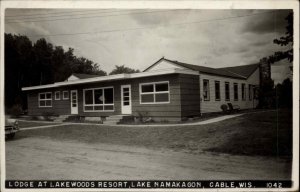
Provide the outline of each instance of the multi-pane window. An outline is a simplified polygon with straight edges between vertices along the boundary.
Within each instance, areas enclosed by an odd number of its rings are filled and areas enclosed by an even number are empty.
[[[60,100],[60,91],[56,91],[55,94],[55,100]]]
[[[253,86],[249,84],[248,89],[249,89],[248,94],[249,92],[249,99],[251,102],[253,95]]]
[[[146,83],[140,84],[140,103],[143,104],[165,103],[169,103],[169,82],[156,82],[152,83]]]
[[[229,82],[225,82],[225,100],[228,101],[230,100],[230,86]]]
[[[210,95],[209,92],[210,94],[209,84],[209,80],[205,79],[203,81],[203,97],[204,101],[209,101],[210,99]]]
[[[246,100],[246,95],[245,84],[242,84],[242,100]]]
[[[220,99],[220,81],[215,81],[215,100],[219,101]]]
[[[39,107],[52,107],[52,93],[50,92],[46,92],[44,93],[39,93],[39,100],[38,98],[39,103]]]
[[[63,100],[65,100],[69,99],[69,91],[63,91]]]
[[[234,83],[234,100],[238,100],[238,84],[236,83]]]
[[[84,107],[84,111],[88,112],[88,111],[92,112],[103,111],[113,111],[114,109],[114,92],[113,87],[108,87],[104,88],[83,89]]]
[[[130,87],[122,87],[122,100],[123,104],[121,105],[126,106],[132,105],[130,103],[131,101],[130,96],[131,98],[130,93]]]

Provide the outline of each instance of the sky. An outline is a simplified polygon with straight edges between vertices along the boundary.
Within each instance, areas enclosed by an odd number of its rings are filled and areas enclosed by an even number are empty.
[[[158,60],[162,57],[192,64],[216,68],[220,67],[235,66],[258,63],[261,58],[271,55],[276,51],[284,50],[286,48],[274,44],[273,40],[284,35],[288,10],[229,10],[161,9],[137,9],[133,10],[125,9],[6,9],[5,16],[5,32],[9,33],[25,35],[29,37],[33,43],[40,38],[44,38],[56,46],[63,46],[65,50],[72,47],[76,56],[82,56],[98,63],[100,68],[109,73],[117,65],[124,65],[131,68],[143,70]],[[284,61],[273,66],[272,76],[276,83],[289,76],[288,62]]]

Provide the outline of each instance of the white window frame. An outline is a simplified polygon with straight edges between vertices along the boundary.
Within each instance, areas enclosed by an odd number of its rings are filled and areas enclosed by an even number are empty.
[[[60,91],[55,91],[54,95],[55,99],[56,100],[60,100],[61,99],[61,95]],[[57,97],[56,98],[57,94],[57,92],[59,96]]]
[[[63,91],[63,100],[68,100],[70,97],[70,92],[68,91]],[[65,97],[65,93],[67,92],[68,93],[68,97]]]
[[[161,81],[157,82],[153,82],[141,83],[139,85],[139,96],[140,104],[169,104],[170,102],[170,90],[169,81]],[[156,102],[156,94],[160,94],[161,93],[168,93],[168,101],[160,102]],[[168,91],[158,91],[157,93],[156,89],[156,86],[154,85],[159,84],[164,84],[167,83],[168,87]],[[142,102],[142,95],[153,95],[154,97],[154,101],[152,102]],[[145,85],[153,85],[153,92],[149,92],[143,93],[142,90],[142,86]]]
[[[115,108],[114,106],[115,102],[114,95],[115,97],[114,91],[114,87],[112,86],[108,86],[110,87],[103,87],[91,88],[83,89],[83,111],[86,112],[114,112]],[[104,89],[110,89],[108,88],[112,88],[113,92],[113,102],[112,104],[108,104],[102,103],[104,104],[95,104],[95,99],[94,90],[102,89],[102,90],[104,94]],[[93,95],[92,93],[93,99],[93,104],[86,104],[85,97],[85,92],[89,90],[93,90]],[[99,106],[103,106],[103,110],[85,110],[86,105],[87,106],[93,106],[91,107]],[[113,106],[113,109],[111,110],[104,110],[105,106]]]
[[[210,83],[208,79],[203,79],[203,100],[206,101],[210,101]],[[207,82],[207,91],[206,89],[207,93],[207,98],[204,98],[204,82]]]
[[[48,108],[52,107],[52,92],[41,92],[43,93],[39,93],[38,96],[38,104],[39,108]],[[45,101],[45,103],[46,105],[46,101],[50,101],[49,100],[51,101],[51,106],[48,106],[44,105],[46,106],[41,106],[40,103],[40,101]],[[46,95],[50,93],[51,94],[51,98],[49,99],[47,99]],[[45,99],[41,99],[40,96],[40,95],[44,94],[45,94]]]

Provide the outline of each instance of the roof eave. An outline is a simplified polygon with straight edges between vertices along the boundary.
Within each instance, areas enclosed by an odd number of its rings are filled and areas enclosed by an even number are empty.
[[[201,73],[215,76],[219,76],[231,78],[238,79],[243,79],[244,80],[248,78],[243,77],[235,77],[227,75],[216,74],[214,73],[204,72],[200,71],[199,73],[201,74]]]
[[[144,77],[162,75],[179,73],[184,74],[199,75],[199,72],[197,71],[181,69],[170,69],[168,70],[161,70],[145,72],[129,74],[121,74],[106,76],[92,78],[86,79],[82,79],[75,81],[64,82],[60,82],[52,84],[35,86],[27,87],[23,87],[22,90],[23,91],[35,90],[49,88],[53,88],[65,86],[82,84],[93,83],[101,82],[105,81],[109,81],[125,79],[130,79]]]

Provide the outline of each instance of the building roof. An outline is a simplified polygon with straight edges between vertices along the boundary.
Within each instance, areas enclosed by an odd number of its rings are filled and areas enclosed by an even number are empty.
[[[255,64],[245,65],[232,67],[218,68],[220,70],[226,70],[243,76],[248,78],[259,66],[258,62],[257,64]]]
[[[22,89],[23,91],[34,90],[59,87],[73,85],[85,84],[92,83],[108,81],[122,80],[129,79],[133,79],[137,78],[154,76],[172,74],[187,74],[198,75],[198,72],[192,70],[184,69],[167,69],[169,70],[159,71],[154,71],[143,72],[128,74],[119,74],[103,76],[91,77],[92,78],[79,79],[75,81],[68,81],[58,82],[51,84],[42,85],[27,87],[23,87]]]
[[[71,75],[75,76],[80,79],[84,79],[98,77],[102,76],[100,75],[96,75],[88,74],[78,73],[74,73]]]
[[[23,87],[22,89],[23,91],[30,90],[59,87],[64,86],[91,83],[97,82],[110,81],[128,79],[132,79],[136,78],[153,76],[171,74],[177,73],[178,74],[188,74],[199,75],[199,72],[204,73],[241,79],[246,79],[256,70],[259,65],[257,64],[248,65],[232,67],[222,68],[213,68],[195,65],[170,60],[162,58],[142,72],[130,74],[120,74],[104,76],[74,73],[72,75],[80,79],[73,81],[57,82],[53,84],[42,85],[29,87]],[[181,66],[181,68],[168,69],[157,71],[147,71],[162,60],[173,63],[174,65]]]
[[[260,64],[255,64],[240,66],[231,67],[221,68],[215,68],[207,67],[180,62],[163,58],[161,58],[161,59],[143,71],[146,71],[151,68],[158,63],[163,60],[170,62],[178,66],[180,66],[186,68],[204,73],[229,77],[237,78],[242,79],[246,79],[256,70],[259,65]]]

